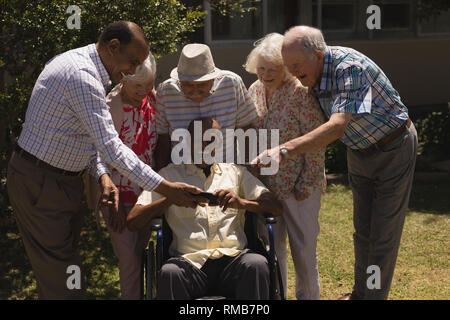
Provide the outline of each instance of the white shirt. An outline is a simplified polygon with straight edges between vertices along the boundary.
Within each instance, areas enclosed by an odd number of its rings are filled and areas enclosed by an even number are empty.
[[[225,256],[235,256],[248,246],[244,230],[245,216],[245,210],[229,208],[224,212],[219,206],[211,206],[191,208],[180,207],[173,205],[166,211],[165,216],[173,234],[173,239],[169,253],[173,256],[182,256],[195,266],[200,269],[208,259],[215,259]],[[242,198],[250,200],[255,200],[262,194],[270,191],[244,167],[229,163],[216,163],[211,166],[211,173],[207,178],[202,170],[193,164],[169,165],[160,171],[161,176],[169,180],[181,181],[198,187],[207,192],[213,192],[219,189],[229,189]],[[136,204],[145,205],[164,197],[155,191],[150,192],[144,191],[139,197]]]
[[[115,130],[106,100],[106,89],[110,84],[109,74],[102,64],[94,43],[90,45],[65,52],[55,57],[48,62],[36,82],[31,96],[21,134],[18,143],[20,147],[45,162],[55,167],[70,171],[79,171],[92,167],[91,173],[98,178],[102,174],[108,172],[106,165],[100,160],[99,152],[103,160],[120,171],[125,176],[146,190],[154,190],[163,179],[137,157],[135,153],[123,144]]]

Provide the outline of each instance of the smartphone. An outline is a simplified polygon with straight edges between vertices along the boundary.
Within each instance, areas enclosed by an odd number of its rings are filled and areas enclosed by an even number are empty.
[[[218,197],[212,194],[213,193],[206,192],[202,192],[198,194],[192,194],[195,196],[199,197],[203,197],[209,199],[209,205],[215,205],[219,204],[217,202]]]

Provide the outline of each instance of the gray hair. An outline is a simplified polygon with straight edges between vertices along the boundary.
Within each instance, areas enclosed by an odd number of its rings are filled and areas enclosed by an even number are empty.
[[[277,65],[284,65],[282,57],[281,52],[284,36],[278,33],[271,33],[258,40],[254,44],[255,48],[251,51],[247,58],[246,63],[243,65],[247,72],[251,73],[256,74],[257,68],[258,58],[262,57],[266,60]]]
[[[286,31],[285,36],[287,38],[293,38],[295,42],[301,45],[307,55],[312,56],[316,50],[321,51],[324,55],[326,52],[326,44],[321,30],[313,27],[305,26],[295,26]]]
[[[134,75],[124,75],[123,79],[126,81],[142,82],[146,82],[155,79],[156,69],[156,64],[154,56],[153,56],[150,51],[149,54],[147,58],[143,61],[143,63],[138,66]]]

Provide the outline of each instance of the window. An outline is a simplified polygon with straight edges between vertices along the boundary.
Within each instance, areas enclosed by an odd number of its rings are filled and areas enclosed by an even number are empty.
[[[423,35],[450,34],[450,9],[419,24],[416,18],[417,0],[268,0],[261,0],[255,4],[257,9],[243,17],[236,17],[232,19],[213,13],[207,16],[205,23],[205,39],[206,43],[215,42],[222,42],[247,43],[252,42],[266,34],[272,32],[284,33],[289,27],[301,24],[314,26],[322,29],[326,40],[367,39],[386,39],[411,38]],[[372,4],[379,6],[381,15],[381,29],[368,30],[367,25],[368,14],[367,7]],[[208,2],[204,1],[205,10],[209,6]]]
[[[416,24],[414,22],[414,1],[408,0],[384,0],[382,1],[375,1],[373,2],[381,8],[381,29],[372,31],[371,35],[374,39],[403,38],[409,38],[417,36]]]
[[[312,24],[320,28],[324,31],[328,31],[332,30],[336,31],[343,30],[349,30],[353,31],[355,28],[355,8],[354,1],[313,1],[312,16]]]
[[[439,15],[433,16],[426,20],[421,22],[420,26],[420,30],[421,34],[446,34],[450,33],[450,10],[446,10],[448,11],[442,12]]]
[[[254,3],[256,10],[246,14],[242,17],[237,17],[231,18],[222,16],[219,14],[212,12],[205,22],[205,39],[215,42],[231,41],[235,42],[246,41],[253,41],[260,38],[266,34],[273,32],[284,33],[285,30],[292,26],[299,24],[300,8],[303,0],[260,0],[260,2]],[[207,10],[210,7],[206,1],[203,3]]]
[[[232,18],[220,15],[220,14],[213,12],[211,16],[211,20],[212,40],[242,40],[257,39],[263,36],[262,9],[262,4],[260,2],[255,5],[256,10],[246,14],[242,17],[237,16]]]
[[[399,3],[375,2],[375,4],[379,6],[381,10],[381,28],[386,30],[393,29],[401,29],[408,30],[412,28],[412,14],[411,5],[409,2]]]

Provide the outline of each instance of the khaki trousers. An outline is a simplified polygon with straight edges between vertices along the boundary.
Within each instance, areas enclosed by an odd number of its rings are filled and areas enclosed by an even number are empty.
[[[8,165],[7,184],[9,197],[23,242],[37,280],[38,295],[42,299],[85,299],[85,291],[84,276],[80,257],[77,246],[82,222],[81,210],[82,192],[82,182],[81,177],[64,176],[36,166],[31,161],[23,159],[14,152]],[[72,276],[77,277],[77,271],[68,266],[77,266],[82,273],[78,273],[80,288],[77,288],[76,281]]]

